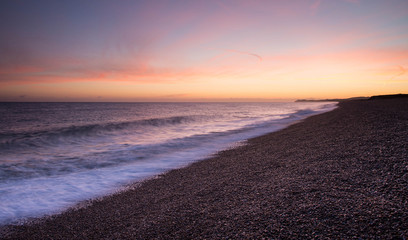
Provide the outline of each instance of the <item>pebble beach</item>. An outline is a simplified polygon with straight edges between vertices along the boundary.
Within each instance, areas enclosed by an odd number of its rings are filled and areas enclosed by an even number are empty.
[[[279,131],[248,140],[247,144],[220,152],[215,156],[180,169],[173,170],[138,184],[126,191],[89,202],[86,207],[69,210],[61,214],[20,225],[4,226],[0,234],[1,239],[312,239],[408,239],[408,97],[394,97],[340,102],[335,110],[308,118]]]

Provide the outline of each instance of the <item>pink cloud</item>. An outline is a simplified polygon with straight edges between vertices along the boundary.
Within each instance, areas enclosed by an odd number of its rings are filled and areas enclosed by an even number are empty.
[[[0,78],[1,85],[36,83],[65,82],[90,81],[122,81],[138,83],[178,83],[194,81],[199,78],[222,76],[236,77],[258,73],[264,74],[301,71],[315,69],[320,67],[329,68],[336,71],[353,71],[357,69],[363,70],[371,68],[377,68],[394,63],[400,63],[400,67],[396,68],[390,74],[393,80],[407,73],[405,66],[408,53],[408,49],[399,49],[375,50],[371,49],[359,50],[352,50],[326,53],[304,54],[300,52],[280,55],[269,55],[261,57],[256,54],[229,49],[218,55],[209,61],[191,68],[164,68],[156,67],[147,62],[141,62],[137,65],[131,64],[127,64],[115,65],[108,62],[103,65],[94,65],[84,62],[80,62],[77,64],[66,64],[62,62],[48,68],[36,68],[29,66],[20,66],[19,68],[1,69]],[[227,52],[245,55],[261,60],[263,64],[250,64],[250,59],[238,59]]]
[[[403,75],[407,72],[407,69],[402,66],[398,66],[398,69],[396,74],[391,77],[390,81],[392,81],[399,77]]]
[[[314,3],[310,6],[310,10],[311,9],[315,11],[319,8],[322,2],[322,0],[318,0],[314,1]]]

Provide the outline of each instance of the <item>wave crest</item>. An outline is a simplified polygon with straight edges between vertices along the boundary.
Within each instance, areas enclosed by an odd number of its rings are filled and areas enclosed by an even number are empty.
[[[192,116],[173,116],[175,117],[155,118],[138,120],[134,121],[93,124],[74,126],[58,128],[54,129],[37,131],[14,133],[8,133],[0,134],[0,149],[9,149],[20,145],[33,146],[40,146],[41,143],[50,142],[63,138],[73,138],[105,135],[112,134],[119,132],[135,130],[139,128],[154,127],[159,127],[183,124],[196,121],[196,117]]]

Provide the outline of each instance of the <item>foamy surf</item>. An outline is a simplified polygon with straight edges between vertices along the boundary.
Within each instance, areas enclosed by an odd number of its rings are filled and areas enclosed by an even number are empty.
[[[25,219],[58,213],[82,201],[109,194],[124,185],[151,177],[175,168],[183,167],[195,161],[203,159],[240,141],[284,128],[290,124],[309,116],[334,109],[336,103],[156,103],[122,103],[102,104],[98,103],[46,104],[2,104],[0,111],[6,116],[0,127],[0,148],[2,152],[0,159],[0,224],[16,223]]]

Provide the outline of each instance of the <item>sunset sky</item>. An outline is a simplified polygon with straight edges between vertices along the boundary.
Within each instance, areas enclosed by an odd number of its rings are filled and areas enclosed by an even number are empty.
[[[137,1],[107,1],[101,0],[83,1],[1,0],[0,5],[0,101],[269,101],[302,98],[338,98],[398,93],[408,93],[408,0],[310,0],[282,1],[274,0],[162,1],[157,0]]]

